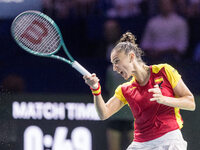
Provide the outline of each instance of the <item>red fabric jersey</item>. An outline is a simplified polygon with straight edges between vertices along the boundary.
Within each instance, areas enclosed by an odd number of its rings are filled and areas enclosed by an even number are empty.
[[[182,124],[183,122],[179,112],[178,108],[171,107],[161,104],[160,104],[155,101],[150,101],[150,97],[151,99],[153,94],[148,92],[148,89],[153,88],[155,84],[158,84],[160,88],[163,95],[170,97],[175,97],[173,89],[177,84],[181,77],[178,72],[174,68],[167,64],[161,64],[157,65],[150,66],[151,73],[150,74],[150,78],[147,84],[141,87],[137,82],[134,77],[131,81],[123,84],[118,87],[115,92],[115,96],[124,103],[129,105],[135,119],[134,126],[134,141],[139,142],[143,142],[155,139],[165,134],[170,131],[180,128],[182,128]]]

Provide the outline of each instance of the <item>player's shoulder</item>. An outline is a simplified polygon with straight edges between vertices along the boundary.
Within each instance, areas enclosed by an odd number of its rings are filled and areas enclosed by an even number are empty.
[[[173,67],[170,65],[166,63],[162,63],[164,64],[158,64],[150,66],[152,67],[152,71],[153,73],[157,73],[162,70],[166,70],[164,71],[169,70],[171,70]]]
[[[130,86],[131,84],[135,82],[135,77],[132,77],[130,81],[125,82],[122,84],[117,87],[119,88],[121,88],[124,87],[122,88]]]

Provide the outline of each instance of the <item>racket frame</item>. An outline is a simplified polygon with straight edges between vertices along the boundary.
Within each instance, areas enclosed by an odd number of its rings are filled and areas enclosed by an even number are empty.
[[[80,73],[83,75],[86,75],[91,76],[91,73],[89,72],[82,66],[76,61],[74,59],[70,54],[65,44],[60,30],[57,24],[49,17],[41,12],[33,10],[29,10],[24,12],[23,12],[16,17],[13,21],[11,27],[11,32],[12,36],[15,40],[16,42],[21,48],[30,53],[38,56],[49,57],[63,61],[69,64]],[[60,42],[58,47],[54,52],[47,54],[36,52],[32,50],[25,46],[20,42],[18,40],[14,35],[15,35],[13,30],[15,25],[16,20],[23,16],[23,15],[32,14],[37,15],[41,17],[46,19],[52,26],[54,26],[59,35],[60,39]],[[58,52],[58,50],[62,47],[67,56],[68,56],[69,60],[65,58],[54,54]]]
[[[18,15],[14,20],[11,26],[11,32],[12,36],[16,41],[17,44],[25,50],[30,53],[38,56],[50,57],[61,60],[71,65],[72,65],[72,62],[75,61],[73,57],[70,54],[67,49],[65,44],[60,30],[56,23],[51,18],[44,14],[38,11],[30,10],[31,11],[26,11]],[[59,45],[55,51],[51,53],[47,54],[36,52],[32,50],[25,46],[20,42],[18,40],[14,35],[15,35],[13,30],[15,25],[16,21],[23,16],[29,14],[33,14],[34,12],[34,15],[37,15],[44,18],[50,23],[51,23],[51,25],[55,27],[56,30],[59,35],[60,39]],[[69,57],[70,61],[60,56],[56,55],[53,55],[58,52],[58,51],[61,47],[62,45],[63,49],[68,57]]]

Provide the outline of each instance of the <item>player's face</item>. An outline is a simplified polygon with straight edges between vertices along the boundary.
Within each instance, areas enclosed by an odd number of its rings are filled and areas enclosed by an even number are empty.
[[[133,64],[131,60],[130,55],[128,55],[123,52],[119,52],[113,51],[111,54],[111,61],[113,65],[113,71],[116,71],[117,72],[126,80],[130,78],[132,74],[133,68]]]

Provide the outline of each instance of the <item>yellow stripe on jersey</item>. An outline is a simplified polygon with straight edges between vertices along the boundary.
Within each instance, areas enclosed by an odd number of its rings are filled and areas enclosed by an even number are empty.
[[[115,91],[114,97],[115,96],[116,97],[125,104],[127,104],[127,102],[124,96],[123,97],[122,88],[121,90],[122,85],[121,85],[120,86],[119,85]]]
[[[181,117],[179,108],[174,108],[175,114],[176,119],[179,126],[179,128],[180,130],[183,126],[183,122]]]
[[[135,80],[134,76],[132,79],[132,80],[123,84],[119,85],[115,91],[114,97],[115,96],[116,97],[125,104],[129,104],[128,103],[124,96],[122,92],[122,88],[121,87],[125,85],[129,85],[133,83]]]
[[[177,71],[177,70],[173,68],[173,67],[168,64],[160,64],[158,65],[153,65],[152,67],[152,71],[153,73],[157,73],[164,67],[166,75],[167,75],[168,80],[170,83],[173,89],[174,88],[175,88],[178,83],[179,79],[180,81],[181,76]],[[183,125],[182,117],[181,117],[179,108],[174,108],[176,120],[178,124],[180,129],[184,126]]]
[[[152,68],[152,72],[154,73],[158,73],[164,66],[166,74],[169,81],[173,89],[174,88],[175,88],[178,83],[179,79],[180,81],[181,76],[177,71],[177,70],[173,68],[173,67],[168,64],[161,64],[157,65],[153,65]]]
[[[163,67],[165,67],[166,64],[160,64],[158,65],[152,65],[152,72],[157,74]]]
[[[171,66],[170,65],[166,65],[165,70],[168,77],[168,79],[172,86],[172,88],[175,88],[178,83],[179,79],[180,81],[181,76],[176,69],[175,69]]]

